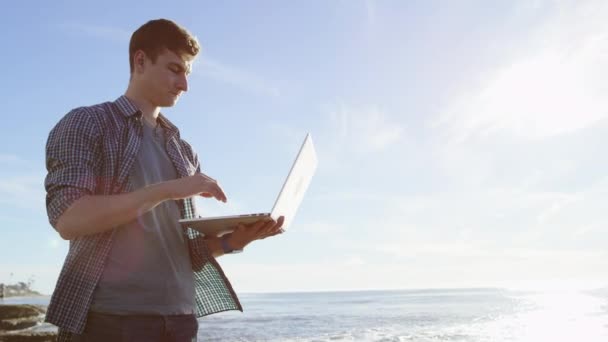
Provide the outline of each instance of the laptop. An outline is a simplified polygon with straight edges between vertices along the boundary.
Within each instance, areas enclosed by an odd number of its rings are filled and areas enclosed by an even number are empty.
[[[286,231],[292,222],[299,206],[316,170],[318,162],[311,135],[307,134],[294,161],[286,179],[275,201],[275,204],[270,212],[227,216],[207,217],[203,217],[192,219],[182,219],[178,221],[182,226],[191,228],[196,230],[202,234],[210,236],[220,236],[232,232],[239,223],[247,224],[252,223],[258,220],[270,218],[277,220],[280,216],[284,216],[284,222],[281,228]]]

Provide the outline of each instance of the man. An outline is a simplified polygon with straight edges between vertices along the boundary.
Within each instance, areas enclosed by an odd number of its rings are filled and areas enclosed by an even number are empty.
[[[63,238],[70,241],[70,247],[47,312],[46,320],[60,327],[58,341],[195,341],[198,328],[197,317],[227,310],[243,310],[236,295],[215,257],[241,249],[253,241],[281,233],[283,219],[260,221],[248,226],[239,225],[234,232],[221,238],[204,237],[193,230],[179,226],[178,219],[196,217],[194,196],[201,196],[226,202],[226,196],[217,182],[203,173],[196,154],[188,143],[180,138],[179,130],[160,113],[160,107],[172,107],[188,88],[188,78],[192,64],[200,49],[196,38],[172,21],[161,19],[149,21],[132,34],[129,49],[131,76],[126,93],[115,101],[72,110],[62,118],[49,134],[46,149],[47,176],[45,180],[47,210],[50,222]]]

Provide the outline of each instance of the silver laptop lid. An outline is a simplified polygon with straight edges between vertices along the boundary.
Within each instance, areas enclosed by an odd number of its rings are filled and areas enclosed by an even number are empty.
[[[297,156],[278,196],[271,213],[272,218],[277,219],[283,215],[285,218],[282,228],[286,230],[290,225],[294,217],[308,187],[317,168],[318,161],[311,135],[307,134]]]

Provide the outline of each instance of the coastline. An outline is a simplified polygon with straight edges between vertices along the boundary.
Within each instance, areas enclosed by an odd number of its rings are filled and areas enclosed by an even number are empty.
[[[36,292],[34,293],[21,294],[0,298],[0,341],[20,341],[24,342],[35,341],[41,342],[48,341],[54,341],[57,334],[57,327],[51,324],[44,322],[45,313],[51,297]]]

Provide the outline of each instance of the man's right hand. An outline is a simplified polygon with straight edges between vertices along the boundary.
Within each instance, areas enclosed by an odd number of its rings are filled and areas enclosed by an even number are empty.
[[[170,198],[174,200],[187,198],[199,195],[208,198],[213,197],[222,202],[226,202],[227,198],[222,189],[216,180],[202,173],[198,173],[191,176],[181,178],[167,182],[169,189]]]
[[[150,185],[132,192],[113,195],[87,195],[80,198],[69,207],[59,218],[55,226],[62,238],[69,240],[91,234],[103,232],[128,222],[138,217],[144,213],[152,209],[160,203],[170,199],[177,200],[199,195],[205,197],[215,197],[218,201],[226,202],[226,197],[222,189],[215,180],[201,173],[194,175],[164,182]]]

